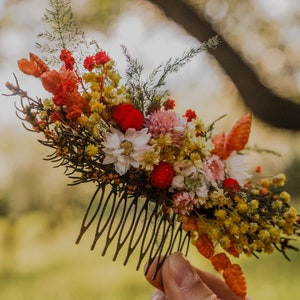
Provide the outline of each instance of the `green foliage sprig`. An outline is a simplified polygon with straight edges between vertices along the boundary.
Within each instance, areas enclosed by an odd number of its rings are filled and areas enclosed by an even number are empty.
[[[45,43],[36,43],[36,47],[43,53],[47,54],[47,56],[42,58],[49,64],[54,65],[60,63],[57,53],[58,53],[63,49],[67,49],[77,56],[82,57],[82,52],[87,49],[93,44],[97,50],[99,48],[97,42],[93,40],[88,42],[83,31],[79,29],[77,22],[75,18],[70,4],[71,0],[49,0],[49,8],[47,8],[42,19],[45,23],[49,25],[49,30],[46,30],[38,34],[38,38],[45,40]]]
[[[160,100],[169,95],[169,91],[166,89],[162,89],[166,82],[167,76],[178,71],[182,67],[190,61],[198,54],[207,50],[216,48],[220,44],[220,40],[218,36],[215,36],[204,42],[198,47],[193,47],[187,50],[179,57],[172,59],[171,57],[165,64],[161,64],[152,71],[146,80],[142,79],[143,66],[139,64],[137,60],[132,58],[125,46],[122,46],[123,52],[127,61],[127,67],[126,74],[128,87],[133,97],[133,101],[135,106],[143,111],[150,111],[160,106],[161,105]]]

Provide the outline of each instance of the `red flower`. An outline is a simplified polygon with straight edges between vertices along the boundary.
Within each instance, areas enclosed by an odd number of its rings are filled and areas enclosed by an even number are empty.
[[[128,103],[124,103],[117,106],[113,109],[112,116],[113,120],[125,131],[129,129],[129,128],[133,128],[137,130],[141,130],[143,126],[144,122],[144,118],[142,112],[134,107],[134,106]]]
[[[60,60],[64,62],[65,64],[66,69],[69,70],[73,70],[75,61],[74,57],[73,57],[71,52],[69,50],[63,49],[62,48],[60,56]]]
[[[223,188],[229,190],[233,190],[231,191],[238,192],[240,190],[240,186],[237,180],[236,180],[232,178],[226,178],[223,183]]]
[[[103,65],[112,59],[107,55],[105,51],[100,51],[96,53],[94,57],[95,63],[98,65]]]
[[[153,186],[160,189],[167,189],[171,184],[174,177],[174,171],[172,167],[169,163],[165,162],[161,162],[156,166],[155,166],[150,176],[150,181]]]
[[[169,99],[167,100],[163,103],[163,105],[165,110],[167,110],[174,109],[175,105],[175,100]]]
[[[197,117],[196,113],[194,113],[196,112],[190,109],[188,109],[185,114],[184,116],[186,117],[188,122],[190,122]]]
[[[84,65],[84,68],[91,72],[92,70],[95,66],[94,56],[87,56],[84,60],[83,67]]]

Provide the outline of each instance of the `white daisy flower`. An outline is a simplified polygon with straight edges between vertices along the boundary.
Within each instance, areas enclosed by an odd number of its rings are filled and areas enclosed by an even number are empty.
[[[244,155],[238,154],[234,151],[225,161],[225,171],[228,175],[228,176],[237,180],[240,186],[242,186],[253,176],[247,172],[246,164],[244,159]]]
[[[112,127],[110,131],[105,133],[105,141],[101,144],[105,147],[102,150],[106,155],[103,161],[103,164],[114,164],[115,170],[119,175],[123,175],[129,170],[130,166],[137,168],[139,167],[139,157],[145,150],[149,150],[150,146],[147,145],[151,137],[151,133],[147,133],[148,129],[147,128],[137,131],[133,128],[129,128],[125,133],[125,134]]]

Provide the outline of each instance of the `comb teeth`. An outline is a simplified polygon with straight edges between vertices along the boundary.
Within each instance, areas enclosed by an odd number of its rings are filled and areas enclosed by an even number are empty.
[[[154,275],[154,277],[166,257],[174,251],[182,251],[187,255],[190,237],[188,233],[183,231],[179,222],[177,222],[175,215],[169,220],[162,211],[162,205],[151,201],[144,197],[140,197],[129,195],[124,191],[120,192],[110,188],[107,185],[103,184],[98,186],[91,200],[83,219],[79,235],[76,241],[77,244],[90,227],[94,227],[94,235],[91,247],[93,251],[97,244],[101,243],[103,257],[109,250],[113,249],[113,261],[115,261],[119,255],[123,255],[124,259],[123,264],[126,265],[132,254],[137,254],[138,260],[136,267],[137,271],[146,258],[148,262],[149,267],[156,257],[158,262]],[[146,268],[145,273],[149,270]]]

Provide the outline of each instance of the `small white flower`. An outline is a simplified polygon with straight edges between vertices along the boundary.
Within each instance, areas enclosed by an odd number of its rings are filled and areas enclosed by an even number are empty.
[[[237,180],[240,186],[242,186],[253,176],[247,172],[246,166],[244,158],[244,155],[238,154],[234,151],[225,161],[225,171],[228,175],[228,176]]]
[[[148,131],[147,127],[137,132],[134,128],[129,128],[124,134],[115,128],[111,128],[110,132],[105,132],[105,141],[101,144],[105,147],[101,150],[106,154],[104,161],[103,159],[103,164],[114,164],[115,169],[118,174],[123,175],[129,170],[130,166],[137,168],[139,167],[139,158],[142,152],[143,152],[151,147],[147,145],[151,137],[151,134],[146,132]]]

